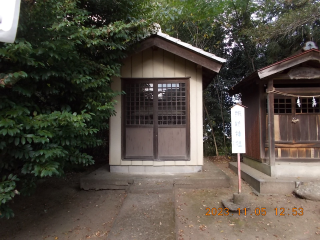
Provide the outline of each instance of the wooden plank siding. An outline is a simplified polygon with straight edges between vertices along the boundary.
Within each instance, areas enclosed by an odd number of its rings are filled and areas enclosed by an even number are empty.
[[[315,160],[320,160],[320,133],[319,129],[320,119],[320,115],[314,114],[279,114],[274,116],[275,145],[275,154],[276,160],[280,161],[285,160],[291,159],[291,161],[299,161],[303,160],[306,161],[314,159]],[[268,145],[268,141],[266,138],[265,147],[265,152],[267,158],[269,146]],[[292,120],[293,115],[299,120],[297,123],[293,123]],[[268,129],[268,125],[266,123],[266,129]],[[268,117],[266,115],[266,120]]]
[[[260,133],[259,114],[260,102],[255,100],[260,98],[259,97],[259,85],[254,85],[249,89],[247,90],[251,93],[249,94],[243,94],[242,100],[242,104],[247,107],[245,110],[245,115],[246,141],[246,151],[245,156],[246,156],[253,159],[260,160]]]

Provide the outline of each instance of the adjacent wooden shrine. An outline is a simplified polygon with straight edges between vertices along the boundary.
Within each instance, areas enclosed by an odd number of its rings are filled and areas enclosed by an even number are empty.
[[[138,173],[155,172],[194,172],[201,171],[203,163],[203,148],[202,91],[219,71],[225,60],[160,32],[159,32],[146,39],[137,46],[136,52],[125,60],[121,70],[121,78],[114,77],[112,87],[113,91],[125,91],[123,95],[116,98],[116,115],[110,119],[110,147],[109,164],[112,172],[134,172]]]
[[[244,156],[244,162],[249,165],[271,176],[293,176],[297,177],[302,176],[319,176],[320,170],[320,53],[316,48],[300,53],[273,64],[257,71],[247,77],[229,91],[231,95],[237,94],[241,93],[242,103],[247,106],[246,113],[246,153]]]

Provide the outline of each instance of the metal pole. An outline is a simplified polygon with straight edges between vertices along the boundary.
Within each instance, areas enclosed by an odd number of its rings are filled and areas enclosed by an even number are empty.
[[[240,153],[237,154],[238,169],[238,192],[240,195],[241,191],[241,172],[240,157]]]

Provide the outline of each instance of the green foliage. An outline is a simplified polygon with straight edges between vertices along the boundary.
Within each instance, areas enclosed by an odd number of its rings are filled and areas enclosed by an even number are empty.
[[[48,0],[44,1],[34,1],[22,0],[21,5],[21,11],[17,38],[14,44],[0,43],[0,175],[4,176],[0,182],[0,217],[13,217],[12,211],[8,208],[8,204],[19,191],[28,194],[29,186],[35,184],[37,178],[63,175],[65,166],[70,164],[87,166],[94,163],[93,156],[89,153],[92,149],[105,145],[105,137],[100,133],[108,129],[108,118],[114,114],[114,97],[121,93],[113,92],[110,88],[111,76],[119,76],[121,61],[134,43],[147,36],[150,31],[150,24],[147,20],[153,10],[146,1],[107,1]],[[18,177],[22,180],[22,184],[16,185]]]
[[[19,180],[16,175],[11,174],[7,176],[5,175],[3,176],[0,183],[0,211],[1,217],[9,218],[14,216],[12,209],[6,208],[4,204],[13,199],[14,196],[19,193],[16,189],[16,181],[20,181]]]
[[[319,44],[320,30],[319,26],[320,14],[320,1],[316,0],[293,0],[289,1],[285,0],[278,0],[276,1],[258,1],[257,8],[255,12],[255,18],[252,22],[252,26],[247,26],[242,29],[242,34],[250,38],[251,42],[261,49],[263,49],[262,53],[265,57],[265,65],[270,64],[285,58],[301,50],[301,49],[305,42],[309,41],[313,41]]]
[[[264,0],[253,1],[249,0],[229,0],[225,1],[219,0],[210,1],[202,0],[198,1],[186,0],[162,0],[166,3],[175,8],[180,10],[180,14],[162,24],[162,28],[173,36],[216,55],[228,59],[219,74],[209,86],[204,95],[204,99],[209,115],[205,117],[204,126],[204,146],[205,154],[216,154],[212,132],[216,139],[217,148],[220,153],[227,153],[230,145],[230,128],[229,109],[233,103],[227,92],[231,87],[256,70],[287,57],[300,50],[305,42],[314,40],[319,47],[320,31],[319,25],[320,16],[319,12],[320,6],[320,0],[278,0],[274,1]]]
[[[170,34],[180,39],[204,50],[215,54],[220,57],[230,59],[230,48],[228,48],[229,41],[226,41],[226,35],[231,36],[229,30],[230,30],[229,21],[226,21],[227,13],[229,14],[229,7],[232,1],[222,1],[218,0],[212,1],[204,1],[206,0],[196,1],[187,0],[185,1],[167,1],[174,7],[181,10],[181,14],[174,19],[167,21],[162,27]],[[217,79],[210,84],[204,93],[204,104],[208,112],[209,116],[205,114],[204,121],[204,155],[213,155],[217,154],[215,147],[216,143],[219,154],[227,154],[230,150],[230,124],[229,109],[232,102],[226,90],[235,83],[235,79],[229,74],[231,70],[225,71],[224,76]]]
[[[167,19],[162,26],[165,32],[193,45],[194,46],[201,48],[207,51],[215,52],[220,46],[221,40],[220,42],[222,36],[216,34],[221,26],[218,17],[224,12],[227,1],[223,2],[218,0],[210,1],[201,0],[197,1],[189,0],[183,1],[168,1],[170,8],[178,9],[176,16],[170,19]]]

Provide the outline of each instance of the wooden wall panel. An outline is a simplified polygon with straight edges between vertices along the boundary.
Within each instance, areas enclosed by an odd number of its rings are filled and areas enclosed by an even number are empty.
[[[185,77],[186,75],[186,66],[185,61],[186,63],[185,59],[184,59],[180,57],[175,55],[174,58],[174,77]]]
[[[265,157],[268,158],[269,158],[269,150],[267,146],[265,149]],[[277,152],[277,151],[276,150],[276,152]]]
[[[301,158],[305,158],[306,157],[306,153],[305,148],[298,148],[298,157]]]
[[[278,153],[277,160],[281,160],[281,158],[292,158],[292,161],[299,161],[299,159],[320,159],[320,154],[318,146],[317,141],[319,141],[319,130],[318,124],[319,116],[312,114],[299,114],[295,116],[300,120],[295,124],[291,122],[292,118],[292,115],[285,115],[283,114],[276,118],[275,119],[275,132],[278,131],[280,132],[280,143],[278,143]],[[279,130],[277,130],[277,124],[279,118]],[[287,147],[283,147],[279,145],[287,145]]]
[[[132,70],[131,61],[131,59],[133,58],[129,57],[125,59],[122,66],[121,71],[121,76],[123,77],[130,78],[132,76],[131,73],[132,75],[131,70]]]
[[[279,129],[280,135],[279,140],[282,141],[291,141],[293,140],[292,135],[292,125],[291,120],[292,116],[290,115],[275,115],[275,117],[278,116],[279,120]],[[276,141],[278,141],[277,139]]]
[[[317,131],[317,115],[310,115],[309,120],[309,140],[312,141],[316,141],[318,140]]]
[[[159,128],[158,133],[158,145],[159,157],[180,156],[186,157],[186,129],[184,128]]]
[[[308,141],[309,139],[309,129],[308,124],[309,126],[309,120],[308,122],[309,115],[306,115],[302,114],[297,117],[299,120],[299,122],[295,124],[297,136],[296,140],[299,141]]]
[[[143,66],[142,62],[143,60],[142,56],[143,57],[142,53],[139,53],[135,55],[132,58],[132,77],[135,78],[143,77]]]
[[[314,130],[317,132],[317,140],[320,141],[320,115],[317,115],[317,129]]]
[[[142,60],[143,64],[142,71],[143,71],[142,76],[145,78],[152,78],[153,76],[153,52],[151,48],[149,48],[142,52]]]
[[[190,94],[195,94],[196,96],[196,101],[192,104],[189,105],[195,108],[196,114],[195,116],[196,120],[195,124],[190,125],[193,132],[195,132],[196,133],[192,135],[196,138],[194,145],[195,144],[194,150],[195,148],[196,150],[196,157],[192,159],[190,163],[194,165],[202,165],[203,163],[203,102],[202,104],[203,96],[202,71],[203,71],[202,67],[198,66],[196,66],[195,70],[196,76],[197,74],[196,81],[196,87],[195,92],[190,92]]]
[[[307,148],[305,149],[306,153],[306,158],[311,158],[311,149],[309,148]]]
[[[298,156],[298,150],[295,148],[290,148],[290,157],[295,158],[299,157]]]
[[[164,51],[164,77],[173,77],[174,75],[174,55],[166,51]]]
[[[188,61],[186,63],[186,76],[190,76],[190,94],[189,98],[190,102],[190,143],[190,164],[192,164],[197,165],[197,164],[201,165],[201,157],[198,157],[198,151],[201,151],[200,150],[197,145],[198,144],[197,133],[198,135],[197,126],[197,110],[196,112],[197,105],[195,104],[197,100],[197,68],[196,64]],[[198,109],[202,110],[202,106]],[[200,144],[203,144],[202,140]],[[202,126],[202,121],[201,123],[201,128]]]
[[[245,123],[246,137],[245,135],[246,143],[246,153],[245,155],[251,158],[256,160],[261,161],[260,146],[260,117],[259,115],[260,103],[258,100],[260,95],[259,90],[259,85],[254,85],[246,90],[246,93],[243,93],[242,98],[242,104],[247,107],[245,110]]]
[[[314,148],[314,158],[320,158],[320,148]]]
[[[299,159],[308,159],[312,160],[313,159],[318,159],[320,162],[320,148],[305,147],[291,148],[290,147],[286,148],[281,147],[277,147],[276,149],[275,147],[275,157],[278,158],[276,159],[281,161],[282,158],[291,158],[293,162],[294,161],[302,161]],[[268,148],[265,148],[266,157],[268,157]]]
[[[164,51],[161,49],[157,49],[153,51],[153,77],[164,77]]]
[[[281,151],[281,157],[282,157],[286,158],[290,156],[290,149],[288,148],[282,148]]]
[[[126,157],[135,157],[145,156],[145,157],[149,156],[153,156],[153,128],[126,128]]]
[[[266,127],[265,125],[266,129],[266,141],[265,142],[267,143],[269,138],[268,133],[268,114],[266,114]]]
[[[292,116],[288,115],[287,116],[287,124],[286,122],[287,128],[287,141],[292,141],[294,140],[293,136],[294,136],[292,125],[293,124],[292,121]]]
[[[121,100],[121,96],[116,96],[115,99],[117,102],[115,106],[115,110],[118,114],[115,116],[111,116],[109,120],[109,124],[110,128],[109,129],[109,164],[112,165],[120,165],[121,163],[121,152],[122,154],[121,144],[122,140],[121,117],[122,112],[121,111],[122,107]],[[113,77],[112,79],[111,88],[115,91],[120,92],[121,90],[121,79],[117,77]]]
[[[274,133],[275,141],[279,141],[281,140],[280,135],[280,128],[279,115],[274,115]]]

